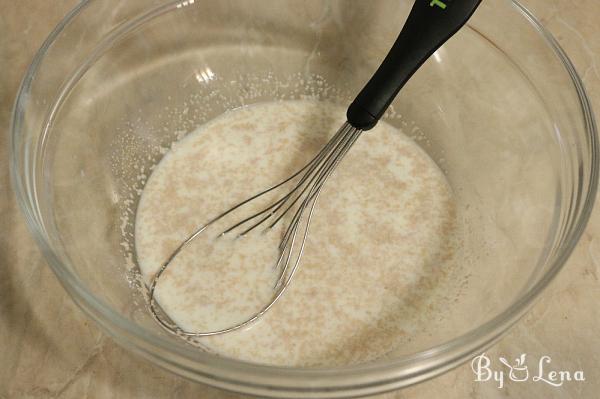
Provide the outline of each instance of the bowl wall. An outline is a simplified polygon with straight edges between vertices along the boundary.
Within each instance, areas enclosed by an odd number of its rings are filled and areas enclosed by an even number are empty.
[[[407,385],[444,371],[492,342],[516,320],[563,264],[585,225],[595,193],[597,158],[596,137],[590,109],[576,73],[554,42],[519,5],[504,0],[485,1],[468,26],[435,53],[403,89],[385,118],[410,136],[438,163],[453,189],[457,206],[456,238],[460,244],[452,264],[443,268],[432,265],[426,278],[406,292],[403,320],[407,343],[376,363],[347,369],[311,371],[255,366],[203,353],[162,331],[149,315],[138,278],[133,237],[135,210],[145,181],[170,144],[225,111],[257,102],[306,98],[349,104],[388,50],[409,11],[410,1],[349,2],[293,1],[270,3],[259,1],[188,1],[179,3],[135,1],[127,2],[83,3],[54,32],[40,52],[24,81],[13,121],[13,170],[17,190],[30,225],[52,266],[72,297],[118,341],[181,375],[224,388],[267,396],[334,396],[367,394]],[[503,29],[510,20],[511,31]]]

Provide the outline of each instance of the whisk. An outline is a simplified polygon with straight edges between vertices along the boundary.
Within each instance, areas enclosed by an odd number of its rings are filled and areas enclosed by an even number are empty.
[[[318,198],[327,180],[363,132],[375,126],[399,91],[427,58],[464,25],[480,4],[481,0],[416,0],[398,38],[378,69],[348,108],[347,120],[324,147],[303,167],[283,181],[256,194],[226,210],[199,228],[177,247],[151,280],[149,290],[150,311],[157,322],[170,332],[184,337],[200,337],[226,333],[242,328],[257,320],[273,306],[289,285],[297,269],[304,250],[311,220]],[[271,204],[249,214],[223,231],[220,236],[231,233],[243,237],[259,227],[271,228],[289,218],[289,224],[285,228],[278,249],[279,254],[274,267],[277,273],[273,296],[260,310],[244,320],[228,327],[209,331],[185,331],[170,319],[157,303],[154,295],[159,279],[178,254],[209,227],[233,212],[239,210],[270,194],[276,198]]]

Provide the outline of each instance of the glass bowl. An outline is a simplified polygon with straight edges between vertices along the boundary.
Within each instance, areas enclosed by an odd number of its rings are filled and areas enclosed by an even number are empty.
[[[332,368],[293,368],[248,363],[202,351],[161,330],[149,315],[137,272],[133,236],[133,218],[144,180],[172,142],[225,111],[257,102],[311,97],[346,105],[365,83],[393,42],[411,6],[412,1],[382,0],[373,2],[285,0],[274,3],[254,0],[111,1],[82,1],[52,32],[35,57],[23,81],[14,110],[12,122],[12,174],[17,196],[30,228],[52,269],[75,301],[101,328],[126,348],[184,377],[220,388],[265,397],[343,397],[367,395],[397,389],[443,373],[493,344],[522,316],[566,262],[586,224],[595,198],[598,167],[598,145],[592,110],[579,77],[560,46],[523,6],[508,0],[485,0],[468,25],[435,53],[399,94],[385,120],[403,129],[436,161],[453,189],[461,235],[456,265],[439,275],[432,275],[406,292],[405,344],[374,362]]]

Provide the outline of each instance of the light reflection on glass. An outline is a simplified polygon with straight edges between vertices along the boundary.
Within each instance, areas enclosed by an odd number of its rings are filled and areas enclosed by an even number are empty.
[[[177,4],[176,6],[177,8],[181,8],[186,6],[194,4],[195,0],[186,0],[182,2]]]
[[[211,80],[215,78],[215,73],[209,68],[211,67],[206,67],[205,69],[201,71],[195,70],[195,76],[196,80],[200,83],[206,83]]]

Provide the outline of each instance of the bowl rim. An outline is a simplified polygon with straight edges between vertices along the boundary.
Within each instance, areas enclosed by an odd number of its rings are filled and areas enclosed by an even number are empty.
[[[76,304],[106,332],[125,347],[180,375],[218,387],[244,393],[259,393],[266,396],[280,395],[291,397],[301,394],[327,393],[323,397],[335,397],[352,392],[352,396],[384,392],[413,384],[438,375],[460,364],[474,354],[483,351],[503,336],[511,326],[523,316],[562,268],[581,237],[591,214],[597,191],[599,152],[597,130],[591,104],[581,80],[569,58],[553,36],[545,29],[531,12],[516,0],[507,0],[531,24],[562,63],[572,82],[578,96],[591,156],[590,182],[581,213],[562,252],[544,275],[526,292],[500,313],[474,329],[434,347],[392,360],[383,360],[376,363],[338,367],[304,368],[283,367],[250,363],[199,351],[189,351],[183,345],[179,346],[129,321],[87,290],[79,278],[68,270],[45,238],[31,202],[32,198],[25,188],[17,167],[18,137],[32,82],[39,70],[46,53],[68,24],[80,14],[93,0],[83,0],[72,9],[51,32],[35,55],[20,85],[12,113],[10,132],[10,158],[11,180],[20,208],[24,215],[29,229],[53,271]],[[177,7],[179,1],[172,0],[159,8]]]

